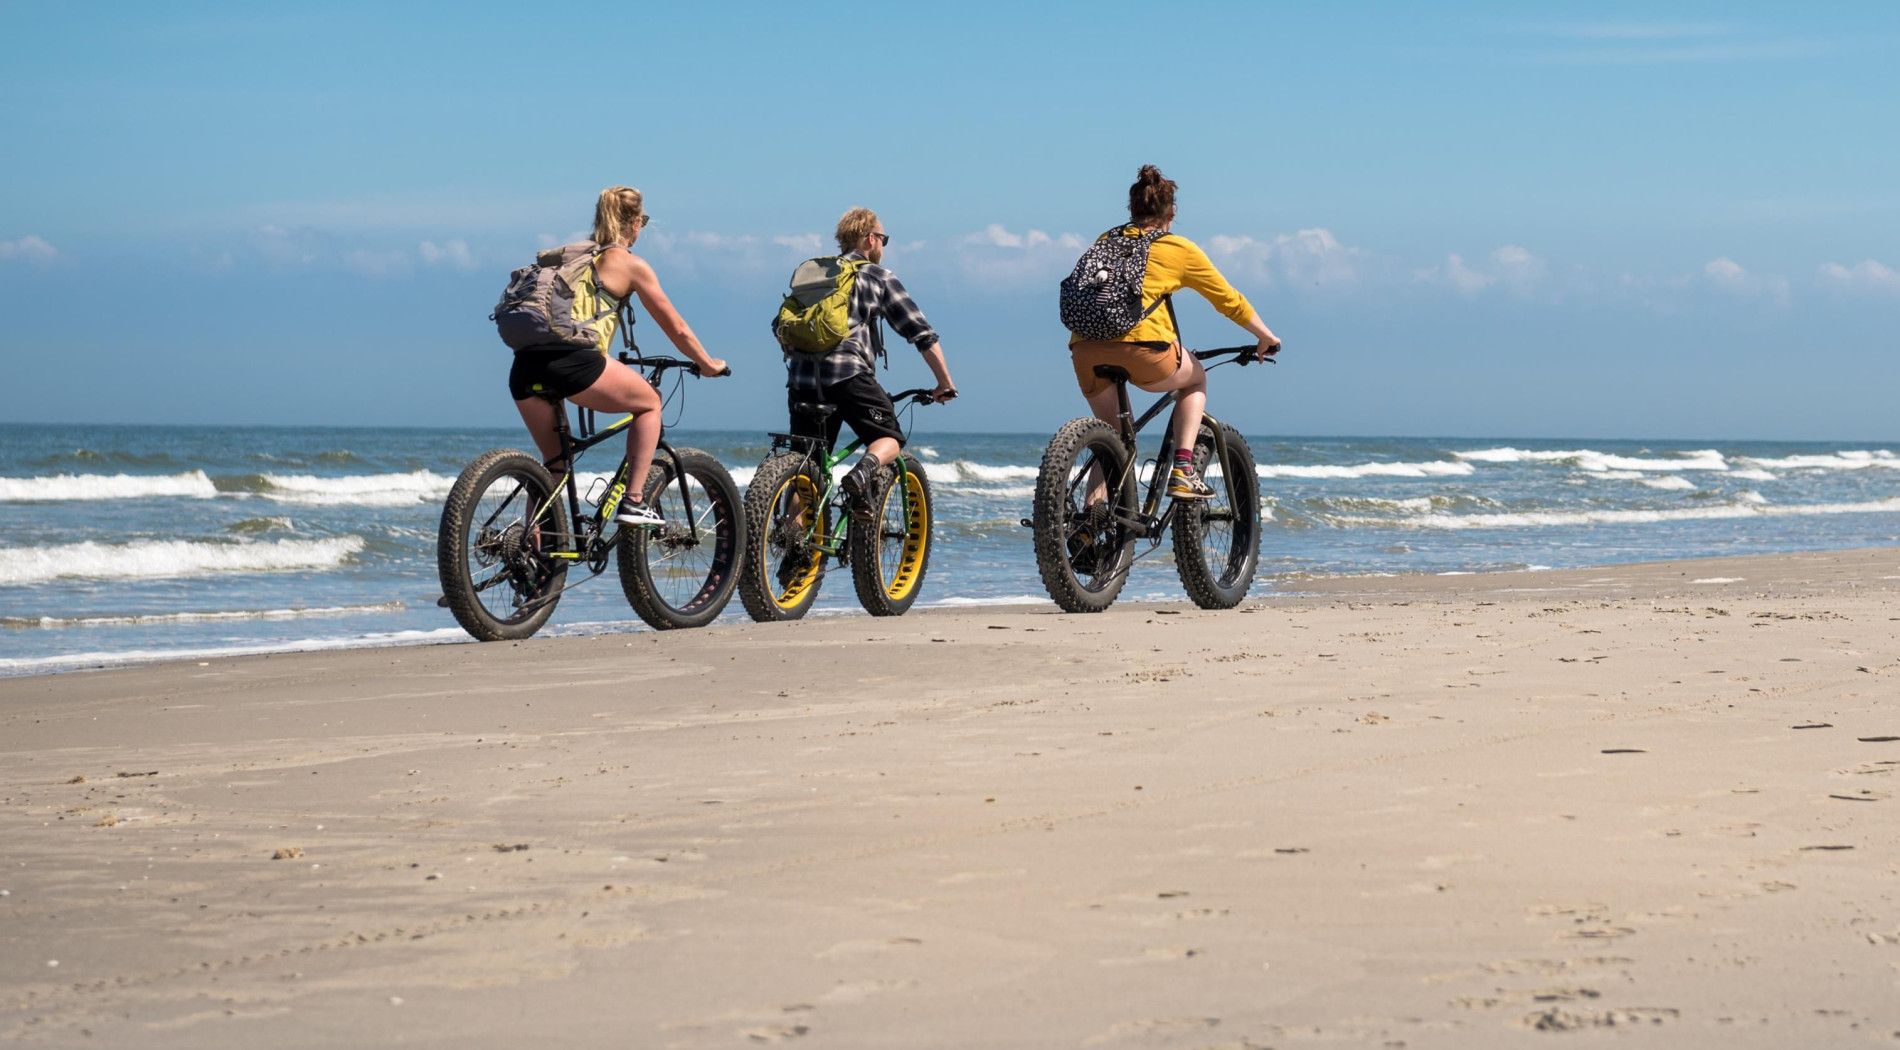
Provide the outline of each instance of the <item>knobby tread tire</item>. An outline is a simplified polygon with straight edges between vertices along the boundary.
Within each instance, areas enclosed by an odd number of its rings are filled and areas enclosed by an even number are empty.
[[[826,564],[823,554],[816,556],[816,574],[792,605],[781,605],[776,599],[777,551],[770,541],[771,518],[781,489],[802,473],[808,477],[815,492],[823,492],[823,481],[817,475],[823,465],[797,452],[780,452],[762,461],[746,491],[744,504],[747,544],[738,586],[740,597],[749,615],[757,622],[796,620],[807,614],[822,585]],[[814,504],[808,513],[825,514],[829,510]]]
[[[1202,609],[1232,609],[1244,599],[1256,574],[1261,526],[1259,510],[1259,482],[1250,448],[1236,429],[1221,424],[1227,454],[1221,465],[1223,477],[1216,489],[1232,500],[1232,544],[1221,566],[1210,568],[1203,544],[1206,535],[1202,516],[1206,505],[1184,504],[1177,509],[1173,527],[1174,553],[1179,576],[1190,599]],[[1204,479],[1215,448],[1213,436],[1204,429],[1196,441],[1194,460]]]
[[[1126,582],[1128,561],[1135,539],[1124,531],[1115,549],[1112,567],[1099,587],[1092,589],[1077,576],[1071,564],[1068,550],[1069,474],[1086,451],[1095,451],[1118,478],[1128,467],[1128,455],[1115,428],[1096,418],[1077,418],[1066,423],[1051,440],[1040,463],[1034,498],[1032,521],[1036,562],[1042,581],[1055,603],[1066,612],[1100,612],[1111,606]],[[1109,499],[1133,513],[1133,486],[1109,492]]]
[[[495,588],[480,593],[475,588],[475,570],[469,565],[468,532],[482,495],[496,484],[508,484],[511,477],[538,489],[527,494],[539,503],[554,489],[551,476],[538,459],[522,451],[496,448],[480,455],[461,472],[446,498],[439,526],[437,550],[438,572],[447,606],[461,626],[474,638],[484,641],[518,640],[532,636],[547,622],[559,600],[555,597],[520,617],[497,616],[483,603],[482,593],[500,596],[503,592]],[[565,510],[557,499],[549,510],[549,519],[543,523],[543,533],[556,534],[565,532]],[[565,583],[566,563],[556,563],[543,588],[559,589]]]
[[[674,450],[682,470],[695,481],[711,506],[694,506],[695,519],[712,527],[700,542],[710,544],[711,558],[706,577],[683,604],[674,606],[655,584],[652,575],[656,545],[664,558],[664,530],[682,523],[672,522],[657,528],[621,528],[616,549],[620,580],[625,596],[641,619],[656,630],[695,628],[711,623],[723,610],[733,594],[744,558],[746,532],[740,494],[728,470],[711,455],[694,447]],[[654,456],[642,498],[650,506],[658,506],[668,491],[677,492],[672,460],[662,454]]]
[[[922,463],[904,454],[899,460],[905,473],[893,473],[883,490],[877,515],[872,521],[852,520],[847,531],[854,587],[861,605],[874,616],[900,616],[915,603],[927,574],[930,550],[934,542],[934,498]],[[884,515],[899,498],[898,486],[904,484],[906,475],[916,480],[918,492],[913,494],[921,504],[912,508],[904,536],[884,536]],[[883,556],[885,543],[909,544],[921,526],[920,548],[912,558],[900,553],[899,576],[908,576],[908,584],[896,598],[891,595],[892,582],[883,579]]]

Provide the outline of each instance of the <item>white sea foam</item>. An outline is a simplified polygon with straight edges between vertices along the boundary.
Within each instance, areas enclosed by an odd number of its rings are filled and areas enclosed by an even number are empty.
[[[1608,524],[1638,524],[1677,521],[1874,513],[1900,513],[1900,497],[1867,502],[1795,505],[1726,504],[1706,507],[1657,510],[1604,510],[1531,512],[1470,515],[1429,515],[1405,518],[1337,517],[1331,520],[1340,524],[1457,530]]]
[[[311,639],[251,645],[169,650],[150,649],[67,654],[37,658],[0,659],[0,675],[24,675],[85,667],[108,667],[177,660],[195,660],[250,655],[341,650],[409,645],[469,642],[468,635],[458,627],[427,630],[412,630],[364,635],[359,637],[336,639]]]
[[[1747,458],[1742,460],[1762,468],[1856,470],[1879,467],[1900,470],[1900,456],[1889,450],[1851,450],[1819,455],[1799,455],[1776,458]]]
[[[16,617],[0,618],[0,626],[58,629],[76,627],[89,627],[260,620],[265,621],[331,617],[371,613],[400,611],[406,607],[400,601],[374,604],[287,609],[203,611],[189,611],[111,616],[69,617]]]
[[[975,463],[964,460],[955,460],[945,464],[934,465],[930,468],[934,476],[969,482],[996,482],[1033,480],[1039,475],[1039,468],[1034,466],[1008,465],[998,466]]]
[[[436,502],[446,497],[455,479],[424,470],[405,473],[327,477],[311,475],[263,475],[267,487],[258,494],[274,501],[313,505],[395,506],[424,502]]]
[[[106,544],[87,542],[72,545],[0,549],[0,585],[34,584],[62,578],[150,578],[328,569],[336,567],[364,548],[364,540],[353,535],[329,539],[220,543],[175,540]]]
[[[1658,478],[1644,478],[1639,482],[1644,486],[1660,490],[1681,491],[1695,490],[1698,486],[1692,481],[1677,475],[1670,475]]]
[[[1604,480],[1639,480],[1647,476],[1639,471],[1617,470],[1607,470],[1591,473],[1592,478]]]
[[[939,457],[939,452],[935,448],[927,446],[914,446],[913,450],[920,456],[925,459],[935,459]]]
[[[1778,476],[1766,470],[1754,468],[1733,469],[1728,476],[1739,479],[1762,481],[1774,481],[1779,480]]]
[[[944,485],[944,489],[961,495],[1000,500],[1019,500],[1034,497],[1035,485],[977,486],[957,485]]]
[[[1263,478],[1347,479],[1370,477],[1408,477],[1412,478],[1462,476],[1473,474],[1476,469],[1469,463],[1450,461],[1368,463],[1346,466],[1334,465],[1256,464],[1256,473]]]
[[[1023,605],[1042,605],[1051,603],[1047,595],[1018,595],[991,597],[947,597],[932,601],[920,603],[923,607],[959,608],[998,605],[1018,606]]]
[[[202,471],[194,471],[169,475],[80,475],[64,474],[36,477],[0,477],[0,502],[68,501],[170,497],[211,498],[218,494],[213,481]]]
[[[1514,463],[1554,463],[1572,465],[1580,469],[1593,472],[1618,471],[1682,471],[1686,470],[1727,471],[1730,465],[1718,450],[1710,449],[1686,451],[1667,458],[1626,457],[1589,449],[1559,450],[1531,450],[1503,447],[1490,449],[1458,451],[1451,453],[1462,461],[1505,464]]]
[[[1759,505],[1766,504],[1770,501],[1759,493],[1752,490],[1742,490],[1736,494],[1736,499],[1741,502],[1745,503]]]

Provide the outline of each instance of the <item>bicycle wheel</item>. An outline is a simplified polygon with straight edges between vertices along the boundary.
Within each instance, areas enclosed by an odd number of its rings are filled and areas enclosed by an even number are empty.
[[[1174,552],[1178,572],[1189,597],[1203,609],[1232,609],[1245,597],[1256,572],[1261,528],[1258,479],[1250,448],[1234,428],[1221,424],[1226,453],[1218,464],[1211,463],[1216,448],[1213,434],[1204,427],[1196,442],[1194,461],[1215,493],[1212,500],[1177,503],[1173,528]]]
[[[786,452],[768,457],[759,467],[746,492],[745,507],[748,541],[739,586],[742,602],[753,619],[760,622],[791,620],[803,617],[814,602],[823,580],[825,555],[818,545],[829,537],[829,509],[820,504],[820,496],[825,490],[822,467],[800,453]],[[812,515],[818,515],[815,532],[811,529]]]
[[[1116,430],[1098,419],[1084,418],[1069,421],[1055,434],[1042,459],[1035,490],[1032,519],[1037,566],[1044,585],[1058,606],[1068,612],[1101,612],[1114,602],[1125,581],[1136,536],[1114,514],[1117,506],[1129,517],[1137,513],[1135,480],[1129,476],[1129,457]]]
[[[460,625],[479,641],[518,640],[533,635],[550,617],[565,580],[567,562],[542,552],[557,549],[566,536],[565,516],[548,471],[537,459],[523,452],[501,449],[483,453],[460,474],[445,502],[438,532],[438,569],[446,604]]]
[[[671,461],[664,454],[656,456],[649,471],[643,500],[665,520],[658,526],[620,529],[617,546],[619,573],[625,597],[641,619],[656,630],[701,627],[716,618],[731,598],[746,544],[739,490],[728,472],[712,455],[694,448],[675,450],[685,478],[684,493]]]
[[[869,519],[853,518],[847,531],[854,586],[862,606],[874,616],[901,616],[915,602],[928,567],[934,517],[930,485],[921,464],[908,456],[899,456],[902,472],[882,485],[876,498],[877,513]],[[886,468],[888,478],[893,468]]]

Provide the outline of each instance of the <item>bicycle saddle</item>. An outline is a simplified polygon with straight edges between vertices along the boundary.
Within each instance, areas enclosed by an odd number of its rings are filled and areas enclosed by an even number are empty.
[[[1127,382],[1130,378],[1130,374],[1126,368],[1112,365],[1098,364],[1093,369],[1095,375],[1115,382]]]
[[[825,420],[837,411],[837,406],[827,403],[805,402],[797,402],[792,405],[792,411],[796,414],[810,417],[820,421]]]

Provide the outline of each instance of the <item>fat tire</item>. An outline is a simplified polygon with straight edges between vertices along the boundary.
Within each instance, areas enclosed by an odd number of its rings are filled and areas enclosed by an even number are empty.
[[[695,524],[701,533],[698,542],[709,546],[710,556],[704,566],[704,576],[684,602],[675,604],[654,581],[654,564],[664,564],[681,548],[676,544],[686,523],[672,519],[657,527],[621,527],[616,545],[620,581],[628,602],[643,621],[656,630],[702,627],[714,620],[726,607],[736,586],[747,537],[739,491],[728,470],[711,455],[694,447],[674,450],[681,468],[709,502],[708,507],[694,506]],[[661,454],[652,461],[642,499],[650,507],[663,508],[669,493],[678,493],[672,460]]]
[[[889,482],[881,486],[876,513],[870,520],[853,519],[847,531],[854,587],[861,604],[873,616],[895,616],[904,614],[916,601],[928,569],[929,556],[934,537],[934,500],[928,479],[921,463],[907,455],[899,457],[904,473],[891,472]],[[885,516],[895,505],[911,507],[902,535],[886,536]],[[897,580],[888,582],[884,577],[883,559],[887,542],[900,544]],[[897,486],[906,484],[906,478],[914,479],[917,487],[910,494],[913,504],[900,503]],[[917,550],[910,550],[914,540]]]
[[[459,624],[474,638],[483,641],[519,640],[532,636],[546,623],[558,601],[558,592],[565,582],[567,563],[556,560],[540,564],[539,570],[547,574],[535,594],[555,590],[556,596],[522,614],[500,615],[483,602],[483,595],[520,594],[519,589],[507,583],[477,591],[476,575],[493,575],[495,568],[469,564],[474,552],[468,539],[484,494],[499,484],[526,484],[528,500],[515,496],[522,506],[509,505],[511,513],[544,502],[554,489],[551,475],[538,459],[522,451],[498,448],[481,454],[461,472],[445,500],[438,531],[437,563],[446,604]],[[554,500],[541,527],[544,537],[566,534],[564,510],[559,500]]]
[[[1113,554],[1107,570],[1091,573],[1087,582],[1076,573],[1069,554],[1072,508],[1069,499],[1070,473],[1085,454],[1093,451],[1117,478],[1129,468],[1129,456],[1116,430],[1097,418],[1080,418],[1069,421],[1052,437],[1040,464],[1034,497],[1032,521],[1036,562],[1043,584],[1056,604],[1067,613],[1100,612],[1112,605],[1125,583],[1135,537],[1125,528],[1117,528],[1111,547]],[[1110,500],[1129,514],[1135,513],[1133,485],[1111,491]]]
[[[779,590],[778,577],[782,547],[772,543],[771,530],[779,496],[785,487],[803,475],[812,513],[828,515],[830,508],[818,505],[816,495],[823,492],[822,464],[797,452],[781,452],[763,460],[747,488],[744,503],[747,543],[738,588],[745,609],[756,622],[774,622],[800,619],[809,611],[823,582],[826,565],[823,553],[814,554],[815,566],[808,571],[794,601],[787,603],[781,600],[791,592]]]
[[[1173,526],[1174,554],[1178,573],[1189,598],[1201,609],[1232,609],[1245,598],[1257,570],[1261,523],[1259,511],[1259,482],[1250,448],[1235,428],[1221,424],[1227,454],[1220,465],[1223,477],[1214,490],[1231,501],[1233,514],[1230,546],[1224,554],[1216,553],[1217,565],[1209,565],[1207,514],[1210,502],[1177,502]],[[1214,437],[1205,427],[1197,438],[1193,461],[1204,477],[1215,448]]]

